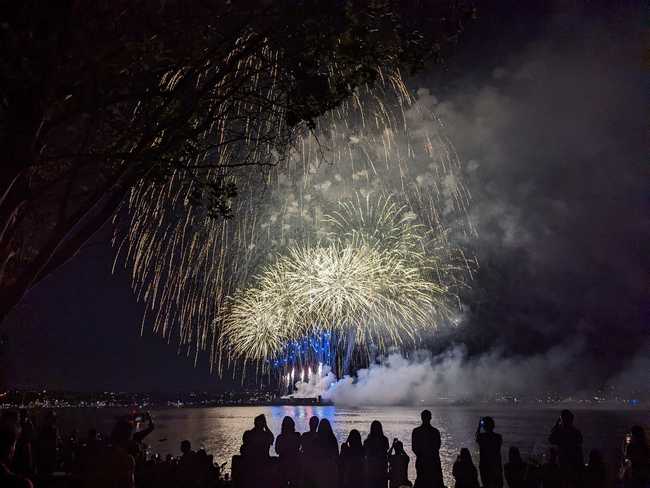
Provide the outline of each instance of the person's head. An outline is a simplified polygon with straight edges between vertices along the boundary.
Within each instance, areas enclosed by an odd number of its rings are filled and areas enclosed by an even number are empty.
[[[402,441],[396,440],[393,442],[393,446],[396,454],[401,455],[405,454]]]
[[[430,424],[432,416],[431,412],[430,411],[425,409],[421,413],[421,417],[423,424]]]
[[[295,431],[295,423],[293,419],[289,416],[285,416],[283,419],[281,426],[281,433],[284,434],[294,433]]]
[[[312,416],[309,420],[309,430],[312,432],[316,432],[317,429],[319,424],[319,418],[316,416]]]
[[[521,463],[522,461],[521,455],[518,447],[512,445],[509,449],[509,462],[514,463]]]
[[[495,423],[493,418],[489,416],[485,416],[487,417],[483,417],[483,426],[486,432],[493,432],[493,431],[495,427]]]
[[[636,425],[631,428],[630,432],[631,436],[631,442],[635,444],[646,444],[646,435],[644,429],[640,425]]]
[[[180,445],[180,449],[183,454],[186,454],[190,452],[191,450],[191,444],[189,440],[183,440]]]
[[[461,463],[468,464],[473,464],[471,456],[469,449],[465,448],[461,448],[459,458],[461,462]]]
[[[260,429],[265,428],[267,424],[266,419],[264,414],[260,414],[254,418],[254,426],[256,429]]]
[[[361,436],[359,431],[355,429],[352,429],[349,434],[347,440],[347,445],[351,448],[362,448],[362,443]]]
[[[562,424],[568,427],[573,425],[574,417],[573,413],[569,410],[565,409],[564,411],[563,409],[560,416],[562,420]]]
[[[383,430],[382,423],[377,420],[375,420],[371,423],[369,437],[382,437],[383,435]]]
[[[131,440],[131,438],[133,427],[129,421],[123,420],[118,420],[115,425],[111,435],[111,442],[115,445],[123,446]]]
[[[333,436],[333,431],[330,423],[328,419],[321,419],[318,425],[318,433],[322,435],[331,436],[329,435]]]
[[[10,464],[14,456],[15,450],[15,446],[17,438],[17,432],[13,429],[0,429],[0,462],[7,464]]]

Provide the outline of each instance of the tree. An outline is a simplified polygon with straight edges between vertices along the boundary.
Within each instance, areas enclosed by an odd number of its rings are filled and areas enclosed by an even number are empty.
[[[0,28],[3,54],[0,63],[0,135],[4,147],[0,176],[0,323],[30,288],[74,255],[86,241],[104,225],[135,185],[164,181],[173,175],[195,181],[192,199],[208,207],[213,218],[228,217],[236,190],[226,177],[234,162],[236,166],[270,166],[283,159],[296,134],[311,127],[315,118],[340,104],[361,84],[373,84],[382,69],[405,67],[415,70],[437,45],[403,22],[400,9],[422,8],[419,1],[409,5],[384,1],[301,1],[185,2],[178,0],[116,0],[44,2],[2,2],[6,19]],[[454,20],[436,32],[445,40],[459,29]]]

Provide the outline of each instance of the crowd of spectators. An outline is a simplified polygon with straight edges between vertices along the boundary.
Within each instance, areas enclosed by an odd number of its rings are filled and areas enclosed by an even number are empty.
[[[409,457],[399,439],[395,438],[390,444],[379,421],[372,421],[367,439],[363,440],[358,429],[351,430],[345,442],[339,447],[328,420],[312,417],[309,421],[309,430],[302,434],[297,433],[292,417],[284,417],[280,433],[275,439],[263,414],[255,418],[253,429],[244,432],[240,455],[233,458],[233,482],[236,488],[251,488],[261,486],[275,486],[285,488],[405,488],[444,488],[443,473],[440,457],[441,440],[440,431],[431,424],[432,413],[425,409],[421,414],[421,424],[412,431],[411,445],[415,458],[416,477],[413,484],[408,476]],[[478,470],[467,447],[462,447],[452,467],[455,488],[601,488],[617,485],[622,488],[650,488],[650,453],[643,428],[635,425],[627,437],[624,447],[624,461],[617,476],[610,476],[600,451],[592,450],[585,465],[583,458],[582,433],[573,425],[574,415],[565,409],[549,433],[550,446],[544,463],[525,462],[517,446],[509,446],[507,462],[502,462],[502,436],[495,432],[495,422],[490,416],[480,419],[475,438],[479,451]],[[278,455],[277,460],[269,455],[273,444]]]
[[[219,467],[205,450],[193,451],[189,441],[183,441],[180,446],[181,454],[177,458],[169,455],[164,459],[150,452],[143,440],[156,428],[149,414],[128,415],[118,418],[110,434],[106,436],[92,429],[81,439],[75,431],[66,436],[62,435],[57,425],[57,417],[53,411],[47,412],[37,430],[26,410],[19,411],[4,411],[0,417],[0,488],[136,488],[215,488],[229,485],[229,480],[221,477]],[[145,425],[141,430],[135,430],[136,425]]]
[[[282,488],[445,488],[440,456],[441,438],[439,430],[431,424],[431,412],[424,410],[421,414],[421,424],[412,431],[411,440],[416,476],[412,483],[409,479],[410,458],[399,439],[388,440],[379,421],[372,421],[366,439],[355,429],[350,431],[345,442],[339,446],[328,418],[311,417],[308,432],[297,433],[294,420],[288,416],[283,419],[280,432],[276,438],[267,425],[264,415],[256,416],[252,428],[244,433],[239,455],[232,457],[232,480],[204,449],[194,450],[188,439],[180,443],[180,456],[167,455],[164,460],[149,450],[143,440],[156,428],[150,414],[132,415],[118,418],[110,435],[106,437],[91,429],[82,440],[74,432],[67,436],[60,435],[55,412],[47,412],[37,428],[26,411],[4,411],[0,416],[0,488],[214,488],[230,486],[237,488],[273,487]],[[468,448],[461,448],[451,470],[455,488],[617,488],[650,488],[650,452],[644,428],[633,426],[624,442],[623,461],[616,473],[609,473],[600,450],[591,450],[586,463],[583,457],[582,434],[574,425],[574,415],[565,409],[549,433],[550,448],[542,464],[524,460],[517,446],[508,446],[507,462],[502,461],[503,437],[495,431],[495,421],[488,416],[480,419],[475,438],[478,449],[478,469]],[[272,446],[277,456],[271,456]]]

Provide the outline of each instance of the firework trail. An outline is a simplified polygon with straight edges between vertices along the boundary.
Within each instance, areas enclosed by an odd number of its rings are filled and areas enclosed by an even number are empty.
[[[298,138],[287,158],[261,139],[251,137],[245,153],[260,162],[280,162],[256,169],[234,167],[243,155],[239,149],[213,154],[218,160],[208,177],[237,184],[238,196],[233,202],[233,219],[212,219],[205,208],[190,199],[195,184],[177,173],[164,184],[135,188],[124,211],[128,216],[128,231],[116,236],[117,254],[131,270],[134,291],[147,305],[143,322],[190,354],[208,350],[212,365],[220,371],[231,362],[255,362],[263,368],[279,364],[285,375],[308,358],[331,365],[341,344],[384,347],[415,342],[422,328],[432,328],[450,311],[459,288],[466,285],[476,264],[472,256],[465,256],[459,243],[475,234],[467,214],[471,198],[462,183],[462,166],[425,92],[412,96],[398,74],[386,76],[378,88],[360,90],[350,101],[319,120],[315,131]],[[250,122],[247,131],[266,130],[283,122],[279,119]],[[319,282],[320,300],[310,302],[311,280]],[[352,295],[333,292],[337,276]],[[360,281],[352,284],[351,273]]]
[[[315,359],[309,347],[298,347],[302,338],[327,333],[335,338],[335,349],[347,352],[338,356],[339,369],[346,369],[351,352],[372,348],[382,353],[392,346],[414,345],[421,332],[435,328],[439,322],[452,316],[451,303],[454,293],[449,283],[440,282],[440,276],[454,275],[455,265],[441,258],[437,236],[422,225],[413,223],[414,217],[405,205],[397,205],[391,197],[380,196],[372,199],[369,194],[366,198],[340,204],[337,212],[322,218],[329,226],[326,241],[309,247],[291,247],[272,264],[264,267],[254,284],[235,294],[225,309],[220,346],[229,357],[241,360],[263,362],[284,357],[289,365],[298,362],[307,364]]]

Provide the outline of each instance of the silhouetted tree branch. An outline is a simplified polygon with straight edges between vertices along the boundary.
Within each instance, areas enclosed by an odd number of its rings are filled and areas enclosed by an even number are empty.
[[[0,29],[0,134],[4,155],[0,170],[0,322],[31,288],[73,255],[112,215],[134,185],[159,183],[179,174],[196,182],[196,202],[212,206],[214,215],[228,216],[236,190],[227,180],[229,167],[274,165],[285,156],[296,134],[311,127],[317,117],[341,104],[361,85],[374,83],[383,69],[416,69],[460,30],[461,9],[446,2],[334,1],[326,0],[225,2],[214,0],[198,2],[143,0],[113,0],[44,2],[29,0],[22,2],[1,1],[6,17]],[[426,36],[404,21],[404,11],[425,9],[428,15],[445,16],[446,26],[430,26]],[[213,181],[216,173],[224,182]]]

